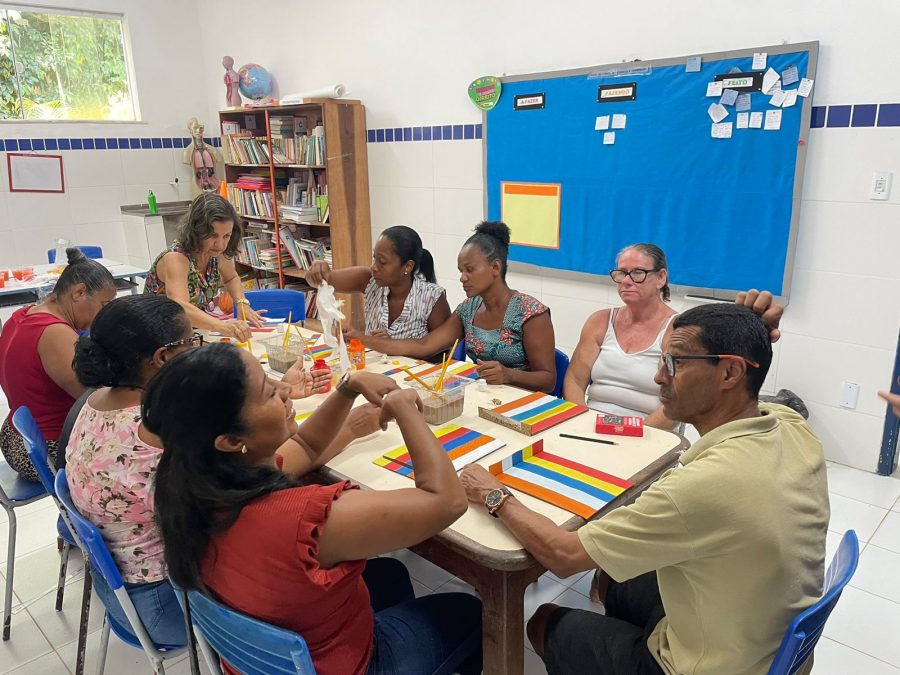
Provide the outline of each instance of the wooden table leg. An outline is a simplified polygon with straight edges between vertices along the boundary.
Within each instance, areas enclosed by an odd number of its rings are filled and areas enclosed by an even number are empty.
[[[524,629],[523,602],[525,589],[530,582],[534,580],[534,572],[529,570],[512,572],[500,571],[482,568],[477,574],[474,584],[481,597],[483,605],[483,675],[522,675],[524,668]]]

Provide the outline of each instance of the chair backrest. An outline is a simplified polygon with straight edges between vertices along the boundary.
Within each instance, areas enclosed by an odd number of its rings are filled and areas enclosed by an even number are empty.
[[[268,675],[278,673],[297,675],[315,675],[315,670],[307,645],[302,637],[296,633],[257,620],[240,613],[196,591],[188,591],[188,598],[193,626],[222,659],[244,675]]]
[[[79,246],[77,247],[87,258],[98,259],[103,257],[102,247],[98,246]],[[49,264],[55,263],[56,249],[48,249],[47,255]]]
[[[461,340],[458,344],[454,352],[451,356],[454,360],[461,361],[465,361],[466,357],[466,345],[465,340]]]
[[[14,427],[22,437],[30,460],[34,466],[42,485],[50,495],[55,495],[54,474],[49,465],[48,447],[40,430],[29,409],[25,406],[20,406],[14,414],[12,422]]]
[[[289,289],[268,289],[264,290],[250,291],[245,292],[245,296],[254,310],[267,310],[265,317],[287,319],[290,315],[292,322],[304,321],[306,317],[305,302],[305,294],[301,291]],[[240,310],[236,302],[233,313],[236,318]]]
[[[557,376],[555,388],[551,394],[558,397],[562,397],[564,379],[569,365],[570,359],[565,353],[558,349],[555,349],[555,364]]]
[[[825,584],[822,598],[813,605],[799,614],[789,625],[767,675],[789,675],[799,670],[811,655],[827,620],[843,590],[855,572],[859,557],[859,549],[857,536],[854,530],[847,530],[825,574]]]

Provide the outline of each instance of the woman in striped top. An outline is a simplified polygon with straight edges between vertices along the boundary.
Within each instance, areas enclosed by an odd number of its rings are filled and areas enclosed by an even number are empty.
[[[451,316],[444,289],[436,284],[433,259],[429,251],[423,248],[419,235],[409,227],[400,225],[387,228],[375,243],[372,267],[351,267],[334,271],[323,261],[315,262],[306,273],[306,281],[315,288],[324,280],[340,293],[359,292],[364,294],[365,322],[365,334],[396,339],[420,339],[445,322]]]

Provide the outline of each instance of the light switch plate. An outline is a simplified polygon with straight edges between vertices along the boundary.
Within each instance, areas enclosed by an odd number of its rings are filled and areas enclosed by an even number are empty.
[[[893,173],[889,172],[878,171],[873,173],[869,198],[872,200],[886,200],[889,198]]]
[[[859,395],[859,384],[845,381],[842,385],[841,396],[839,404],[842,407],[850,409],[856,409]]]

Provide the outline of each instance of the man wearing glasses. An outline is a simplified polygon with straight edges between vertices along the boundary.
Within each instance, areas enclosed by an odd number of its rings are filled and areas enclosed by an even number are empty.
[[[821,445],[801,416],[785,406],[758,403],[758,394],[772,360],[771,340],[778,337],[777,320],[781,308],[767,309],[768,298],[754,294],[738,298],[744,304],[713,304],[690,309],[676,318],[655,377],[666,416],[692,423],[702,436],[682,457],[680,467],[669,470],[630,506],[622,507],[570,534],[521,504],[513,495],[498,500],[495,492],[503,486],[480,466],[470,464],[461,476],[471,502],[482,502],[511,529],[527,550],[560,578],[598,567],[603,571],[600,591],[607,615],[543,604],[529,622],[527,635],[551,674],[581,672],[671,674],[766,673],[790,619],[820,598],[823,584],[825,541],[829,512],[825,466]]]

